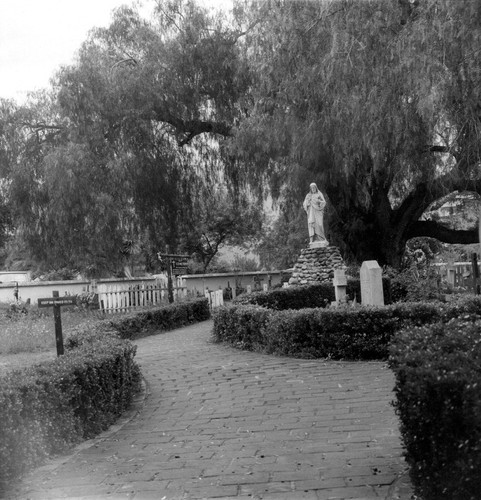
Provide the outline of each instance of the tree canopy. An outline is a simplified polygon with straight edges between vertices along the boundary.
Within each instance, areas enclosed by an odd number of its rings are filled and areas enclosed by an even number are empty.
[[[0,162],[2,209],[0,233],[10,236],[10,263],[21,257],[49,267],[69,266],[95,273],[119,271],[126,262],[125,245],[140,247],[146,269],[155,267],[155,254],[166,246],[197,252],[205,264],[217,242],[242,239],[258,231],[264,199],[270,197],[278,207],[279,219],[265,231],[261,248],[270,264],[290,265],[308,237],[301,205],[310,182],[316,182],[328,198],[328,238],[350,260],[376,259],[382,264],[399,265],[408,239],[425,235],[450,243],[473,243],[479,238],[475,228],[456,230],[422,215],[436,202],[453,193],[481,193],[479,123],[481,116],[480,8],[475,0],[421,0],[237,1],[230,16],[205,10],[192,0],[156,0],[151,19],[143,19],[133,7],[118,8],[109,27],[93,30],[78,52],[76,62],[57,71],[50,88],[20,106],[4,100],[0,101]]]
[[[457,2],[449,0],[427,0],[411,3],[406,11],[404,2],[373,0],[340,0],[328,2],[270,2],[257,4],[257,14],[265,20],[252,37],[256,47],[257,91],[253,113],[241,125],[238,153],[255,158],[260,146],[269,151],[263,168],[274,192],[281,186],[291,191],[284,209],[293,219],[298,213],[290,207],[292,200],[301,200],[311,181],[317,181],[330,201],[329,228],[331,239],[343,249],[344,254],[360,261],[374,258],[384,264],[399,265],[407,239],[417,236],[432,236],[446,242],[470,243],[476,241],[476,231],[454,231],[433,221],[421,221],[421,216],[433,202],[453,191],[480,191],[481,183],[479,157],[479,88],[480,66],[476,51],[479,45],[480,23],[478,2]]]

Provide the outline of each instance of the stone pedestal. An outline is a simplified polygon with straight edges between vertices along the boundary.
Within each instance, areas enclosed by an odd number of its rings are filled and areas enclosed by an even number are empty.
[[[302,250],[297,262],[294,267],[292,276],[289,281],[290,286],[315,284],[324,282],[331,283],[334,276],[334,269],[345,269],[345,265],[338,247],[332,246],[327,247],[307,248]]]

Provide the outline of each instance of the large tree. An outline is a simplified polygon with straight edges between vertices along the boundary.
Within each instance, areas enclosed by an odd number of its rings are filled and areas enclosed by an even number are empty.
[[[39,260],[53,255],[56,261],[83,263],[84,268],[101,260],[105,269],[121,268],[124,244],[132,242],[151,257],[166,244],[175,249],[203,211],[213,186],[229,183],[234,191],[233,201],[242,207],[242,188],[247,185],[260,196],[268,194],[280,203],[282,216],[269,242],[289,241],[283,235],[287,227],[298,227],[304,216],[300,205],[310,182],[316,181],[329,199],[328,231],[331,242],[342,247],[345,257],[399,265],[408,238],[429,235],[447,242],[471,242],[477,239],[476,231],[455,231],[434,221],[420,220],[422,213],[435,201],[454,191],[480,192],[479,155],[480,86],[481,70],[476,48],[480,41],[480,10],[475,0],[361,0],[237,2],[230,22],[199,7],[193,0],[157,0],[152,20],[143,20],[133,8],[119,8],[109,28],[94,30],[79,52],[76,63],[61,70],[55,77],[52,93],[15,112],[9,111],[5,129],[15,143],[2,148],[2,166],[18,231]],[[292,244],[302,245],[302,238],[297,231]]]
[[[47,266],[70,265],[85,270],[98,268],[110,273],[123,267],[126,245],[141,248],[148,263],[166,245],[175,248],[185,241],[184,234],[193,225],[199,208],[204,205],[206,192],[215,192],[215,185],[222,183],[219,138],[229,136],[248,82],[248,73],[242,70],[236,42],[239,33],[227,28],[221,17],[213,16],[194,2],[171,1],[157,3],[152,19],[148,21],[141,18],[135,9],[124,7],[116,11],[112,23],[108,28],[94,30],[81,48],[75,63],[61,69],[55,77],[51,95],[41,101],[35,99],[10,117],[9,124],[22,131],[20,151],[8,174],[10,194],[17,220],[17,235],[31,250],[32,257]]]
[[[289,203],[300,203],[311,181],[316,181],[327,195],[330,206],[329,231],[332,242],[342,247],[345,256],[359,260],[376,259],[383,264],[399,266],[407,239],[417,236],[431,236],[445,242],[469,243],[477,240],[477,231],[456,231],[432,221],[419,220],[423,213],[433,202],[453,191],[481,191],[479,144],[481,64],[477,52],[481,31],[479,7],[475,1],[423,0],[412,2],[392,0],[337,0],[322,2],[274,0],[254,5],[249,14],[262,20],[247,42],[257,76],[251,116],[241,124],[237,139],[236,154],[245,156],[245,165],[254,165],[249,174],[258,183],[260,169],[276,194],[280,193],[279,186],[288,186],[289,195],[285,213],[299,216]]]

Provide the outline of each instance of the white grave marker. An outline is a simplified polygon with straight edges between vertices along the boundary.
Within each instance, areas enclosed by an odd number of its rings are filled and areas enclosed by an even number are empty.
[[[361,288],[361,301],[363,305],[384,305],[384,299],[382,281],[382,270],[377,261],[373,260],[369,261],[366,261],[362,263],[360,274]]]
[[[347,296],[346,292],[347,288],[347,278],[345,274],[345,270],[341,269],[335,269],[334,272],[333,284],[335,289],[335,298],[336,304],[341,304],[347,302]]]
[[[453,286],[455,286],[456,267],[452,265],[448,265],[447,268],[447,282]]]

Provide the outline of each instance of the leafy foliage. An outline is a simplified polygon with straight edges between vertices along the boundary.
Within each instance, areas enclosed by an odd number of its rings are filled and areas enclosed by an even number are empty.
[[[193,254],[201,262],[203,267],[202,272],[205,273],[207,269],[224,244],[245,245],[248,235],[252,238],[259,232],[262,221],[259,211],[256,207],[246,202],[242,203],[234,200],[229,201],[226,196],[211,196],[196,213],[196,218],[192,222],[182,240],[182,245],[188,253]]]
[[[374,259],[399,268],[407,239],[417,236],[432,236],[447,242],[471,243],[477,240],[476,230],[454,231],[432,221],[419,221],[420,217],[432,202],[455,190],[480,192],[479,161],[479,116],[473,111],[479,104],[479,61],[472,56],[481,34],[477,4],[473,0],[463,4],[447,1],[426,0],[401,9],[403,2],[341,0],[330,2],[269,2],[256,4],[249,15],[260,20],[249,37],[248,47],[255,54],[251,62],[257,76],[252,113],[242,122],[236,137],[236,153],[244,158],[249,178],[256,184],[266,176],[274,195],[281,196],[283,213],[288,224],[298,219],[297,211],[292,208],[293,202],[298,207],[309,183],[315,180],[326,194],[332,211],[329,215],[328,240],[340,246],[346,259],[360,261]],[[466,38],[460,38],[456,33],[466,33]]]
[[[252,199],[256,196],[259,213],[268,196],[276,202],[281,216],[268,231],[261,247],[262,261],[269,266],[289,267],[307,238],[300,202],[313,179],[328,197],[327,235],[349,261],[375,260],[399,268],[407,240],[427,235],[448,243],[473,243],[479,238],[473,229],[454,230],[435,220],[419,220],[432,204],[452,193],[480,193],[479,148],[480,63],[475,50],[481,39],[479,7],[475,1],[426,0],[422,2],[371,0],[237,2],[230,18],[209,12],[191,0],[163,0],[156,2],[152,19],[144,20],[133,6],[117,9],[110,27],[94,30],[82,46],[75,63],[59,70],[49,91],[38,93],[23,107],[2,100],[0,107],[0,214],[0,245],[14,232],[6,263],[40,263],[42,270],[60,267],[77,267],[90,276],[120,273],[130,258],[123,250],[126,240],[135,243],[147,268],[156,269],[155,254],[166,246],[195,248],[206,268],[219,243],[226,240],[224,225],[240,226],[235,211],[253,213]],[[211,198],[218,200],[228,192],[227,212],[210,221]]]
[[[117,10],[109,28],[95,30],[81,48],[76,63],[61,69],[55,77],[53,92],[37,98],[24,107],[5,106],[0,122],[8,134],[2,149],[2,173],[9,179],[8,196],[15,218],[16,240],[23,242],[29,253],[23,260],[41,262],[43,270],[55,267],[77,267],[90,277],[118,273],[130,258],[122,252],[125,241],[132,241],[141,249],[147,267],[154,267],[156,253],[167,245],[174,249],[195,224],[198,210],[207,211],[206,203],[219,186],[220,154],[217,142],[205,134],[225,136],[230,134],[230,128],[248,81],[248,72],[240,71],[237,45],[220,17],[214,17],[193,2],[159,2],[151,22],[141,19],[135,9],[124,7]]]
[[[134,394],[139,389],[140,377],[139,369],[134,360],[136,348],[126,340],[121,340],[111,331],[103,330],[89,335],[89,342],[77,342],[78,347],[52,362],[40,364],[32,368],[11,372],[2,378],[0,394],[2,416],[0,426],[0,454],[2,458],[0,470],[0,487],[4,487],[11,480],[40,462],[47,457],[61,452],[83,439],[91,437],[108,427],[131,402]]]
[[[409,328],[396,335],[390,350],[390,365],[396,376],[396,409],[401,421],[401,430],[406,450],[406,456],[416,494],[427,500],[465,500],[478,498],[481,484],[481,428],[479,417],[481,402],[479,387],[481,376],[480,365],[481,347],[481,325],[478,314],[466,314],[447,323],[440,323],[427,327]]]
[[[1,379],[0,404],[0,491],[13,479],[50,456],[60,453],[81,440],[92,437],[108,427],[129,405],[140,384],[140,370],[134,359],[136,348],[129,340],[148,335],[155,331],[163,331],[210,318],[210,312],[207,299],[202,298],[126,315],[120,318],[79,325],[70,329],[65,340],[65,354],[51,362],[45,362],[31,368],[10,372]]]
[[[446,322],[463,314],[481,314],[481,301],[479,297],[469,297],[456,302],[446,304],[421,302],[415,303],[402,303],[381,307],[344,308],[330,309],[314,308],[278,310],[254,305],[233,305],[218,309],[214,315],[214,324],[213,337],[216,342],[228,342],[238,347],[283,355],[314,358],[353,359],[387,359],[390,342],[397,332],[408,325],[417,326],[434,323],[440,321]]]
[[[305,308],[323,308],[329,306],[335,299],[335,293],[334,288],[331,283],[319,283],[319,284],[276,289],[265,292],[256,292],[249,294],[242,294],[234,300],[238,304],[248,304],[257,305],[271,309],[278,310],[285,310],[290,309],[297,310]],[[360,280],[355,278],[349,278],[347,281],[346,293],[348,300],[353,301],[357,303],[361,303],[361,289]],[[383,277],[382,281],[383,287],[383,291],[386,305],[391,303],[391,280],[387,277]]]

